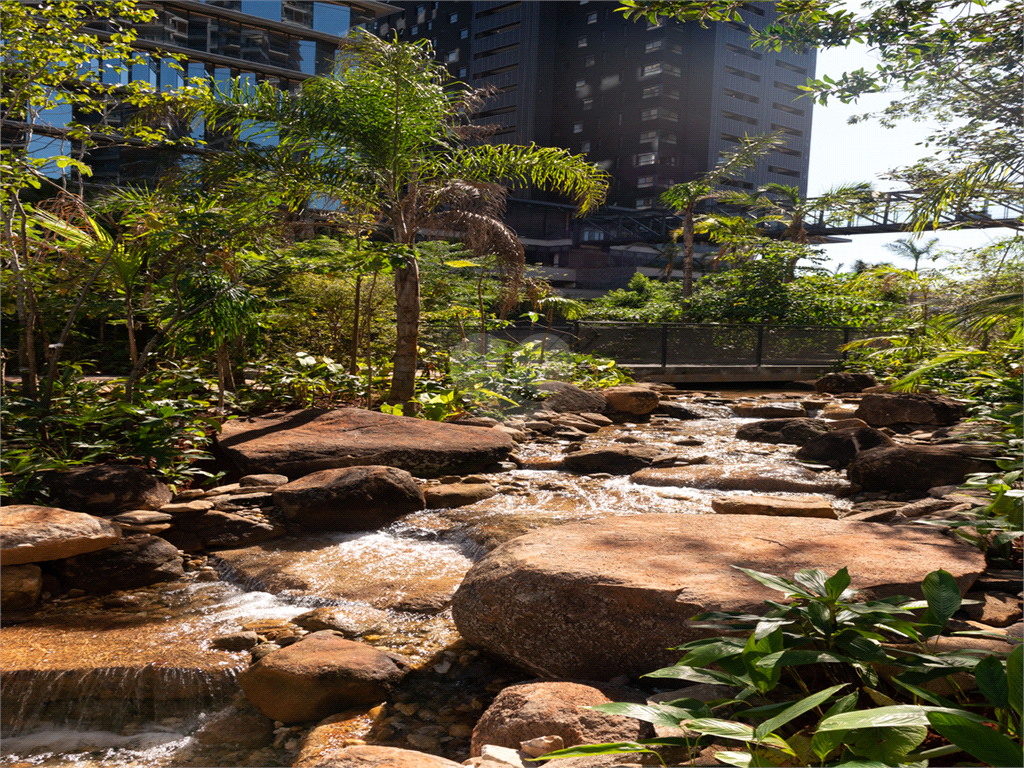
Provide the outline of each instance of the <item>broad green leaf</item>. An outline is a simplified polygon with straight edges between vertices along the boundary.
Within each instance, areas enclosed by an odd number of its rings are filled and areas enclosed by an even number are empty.
[[[926,726],[898,726],[861,729],[857,729],[847,733],[843,741],[847,748],[853,753],[859,756],[880,761],[887,765],[895,765],[901,762],[904,757],[925,740],[929,731]]]
[[[975,758],[992,766],[1011,767],[1024,765],[1024,753],[1021,745],[990,728],[961,716],[945,712],[931,712],[928,716],[929,723],[939,734]]]
[[[780,738],[771,734],[761,739],[756,739],[753,728],[746,724],[714,718],[702,718],[689,721],[687,728],[699,733],[748,742],[754,741],[789,752],[789,746]]]
[[[897,677],[892,677],[891,682],[903,688],[918,697],[936,706],[947,708],[956,708],[956,705],[952,702],[927,690],[901,680]]]
[[[749,576],[765,586],[789,594],[796,595],[807,598],[814,597],[813,593],[803,589],[793,582],[786,579],[769,574],[753,570],[740,567],[734,565],[733,567]]]
[[[704,667],[723,658],[736,655],[742,652],[745,642],[737,638],[720,638],[713,642],[701,645],[688,652],[679,662],[679,666]]]
[[[846,567],[844,567],[825,582],[826,591],[829,597],[834,600],[839,598],[851,583],[851,579]]]
[[[847,731],[845,730],[837,730],[833,731],[817,731],[811,740],[811,748],[821,761],[824,762],[827,756],[841,746]]]
[[[825,714],[823,720],[834,715],[840,714],[854,710],[856,708],[859,697],[858,691],[854,691],[837,700],[829,709]]]
[[[993,656],[988,656],[980,661],[974,668],[975,679],[979,689],[986,697],[991,704],[1000,709],[1007,709],[1009,705],[1009,688],[1007,680],[1007,675],[1000,660]]]
[[[644,675],[644,677],[681,679],[705,684],[747,687],[747,682],[736,676],[715,670],[696,669],[689,667],[667,667]]]
[[[691,698],[683,698],[670,701],[661,702],[659,706],[666,706],[689,711],[695,713],[692,717],[712,717],[714,716],[708,704],[697,699]]]
[[[922,618],[923,623],[934,623],[944,627],[948,620],[960,608],[962,600],[959,588],[951,574],[943,570],[938,570],[928,574],[922,582],[922,590],[928,603],[928,610]]]
[[[844,713],[827,717],[819,724],[818,731],[825,731],[879,727],[928,726],[928,714],[932,712],[944,712],[964,716],[976,722],[986,722],[985,718],[963,710],[913,705],[897,705]]]
[[[898,706],[897,702],[890,697],[870,687],[865,686],[862,690],[870,697],[875,704],[881,707],[884,706]]]
[[[828,589],[826,585],[828,578],[824,572],[818,569],[800,569],[794,575],[794,581],[813,592],[817,595],[823,597],[828,597]]]
[[[781,651],[783,643],[782,632],[778,629],[762,639],[757,639],[755,635],[750,636],[740,657],[747,674],[755,686],[762,693],[772,689],[778,682],[781,676],[781,668],[776,665],[759,666],[758,663],[765,655]]]
[[[841,689],[847,687],[847,683],[831,687],[807,697],[795,703],[777,715],[759,725],[755,730],[755,737],[760,740],[766,735],[774,732],[780,727],[806,712],[819,706]]]
[[[627,702],[614,702],[605,704],[591,706],[586,708],[611,714],[629,717],[656,725],[671,727],[679,727],[680,721],[693,719],[699,715],[689,710],[663,705],[644,705]]]
[[[757,623],[754,634],[755,640],[759,641],[763,639],[780,627],[791,625],[796,622],[784,619],[766,619]]]
[[[752,754],[748,752],[727,751],[715,752],[715,759],[722,763],[743,768],[751,768],[753,765],[753,758]]]
[[[579,745],[551,752],[533,759],[538,760],[603,755],[643,753],[654,753],[654,751],[637,742],[620,742],[590,745]]]
[[[808,610],[811,621],[814,627],[826,637],[829,637],[833,633],[832,617],[828,607],[820,601],[811,601],[808,606]]]
[[[826,651],[808,650],[791,650],[766,655],[757,662],[758,666],[770,667],[775,666],[783,667],[822,663],[851,663],[855,660],[848,657]]]
[[[857,634],[847,632],[834,639],[836,646],[850,657],[859,661],[885,663],[889,658],[879,644]]]
[[[1009,692],[1008,701],[1011,708],[1020,716],[1022,715],[1022,689],[1024,689],[1024,680],[1022,680],[1022,669],[1024,658],[1024,645],[1018,644],[1008,656],[1006,668]]]

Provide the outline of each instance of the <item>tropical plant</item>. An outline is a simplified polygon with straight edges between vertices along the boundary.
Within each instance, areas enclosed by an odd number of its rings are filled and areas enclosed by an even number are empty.
[[[912,259],[914,263],[913,270],[916,274],[919,270],[919,265],[922,258],[929,258],[934,262],[940,255],[934,252],[936,247],[940,242],[938,238],[933,238],[919,247],[912,238],[900,238],[890,243],[886,243],[885,247],[893,253],[899,256]]]
[[[495,254],[499,270],[512,286],[518,281],[524,259],[520,243],[500,219],[506,188],[530,185],[572,196],[582,214],[604,200],[608,175],[582,157],[558,149],[513,145],[467,144],[466,116],[480,103],[480,94],[454,85],[444,65],[436,61],[426,40],[415,44],[389,43],[367,34],[350,41],[334,76],[308,79],[297,94],[284,92],[269,83],[254,88],[240,84],[200,105],[211,117],[241,133],[257,122],[279,137],[276,147],[246,145],[220,158],[206,170],[245,179],[252,184],[290,184],[294,200],[312,199],[355,207],[378,215],[375,233],[407,248],[404,261],[394,269],[397,313],[392,402],[408,402],[414,395],[420,315],[419,269],[413,245],[420,237],[440,233],[463,242],[475,254]]]

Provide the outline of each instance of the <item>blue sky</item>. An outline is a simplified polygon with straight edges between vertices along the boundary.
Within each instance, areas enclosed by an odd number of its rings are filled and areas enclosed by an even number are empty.
[[[848,126],[847,117],[883,108],[898,94],[871,94],[849,105],[831,101],[827,107],[814,105],[808,195],[813,196],[830,187],[845,183],[871,181],[878,190],[897,189],[900,185],[877,178],[891,168],[909,164],[933,152],[921,144],[932,129],[928,124],[906,121],[891,129],[884,128],[874,119]],[[909,260],[901,261],[883,246],[906,234],[851,236],[853,242],[825,245],[830,262],[824,266],[834,270],[842,263],[847,271],[857,259],[872,263],[889,261],[905,267],[913,266]],[[862,67],[873,69],[878,62],[863,44],[848,48],[819,51],[817,62],[817,77],[827,74],[833,77]],[[941,248],[961,248],[981,246],[1012,232],[1007,229],[993,229],[924,233],[923,239],[939,238]]]

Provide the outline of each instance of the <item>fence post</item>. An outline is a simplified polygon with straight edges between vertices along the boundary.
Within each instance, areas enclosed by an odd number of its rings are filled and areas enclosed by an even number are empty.
[[[661,368],[667,368],[668,329],[668,323],[662,323],[661,344]]]
[[[756,367],[760,368],[762,364],[763,344],[763,333],[764,329],[762,325],[758,325],[757,330],[756,355]]]

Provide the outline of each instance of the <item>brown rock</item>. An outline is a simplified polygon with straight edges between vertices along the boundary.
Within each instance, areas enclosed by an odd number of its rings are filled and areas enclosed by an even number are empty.
[[[895,442],[881,431],[868,427],[861,428],[837,429],[813,438],[802,445],[795,455],[798,460],[823,463],[842,468],[847,467],[859,451],[885,446],[894,446]]]
[[[858,418],[845,418],[845,419],[832,420],[829,426],[834,430],[858,428],[865,428],[869,426],[866,422]]]
[[[736,438],[744,440],[776,444],[783,444],[802,445],[812,439],[827,433],[829,429],[828,423],[819,419],[801,418],[774,418],[742,425],[737,429]]]
[[[480,755],[482,746],[488,744],[519,750],[521,742],[545,736],[560,736],[565,747],[608,742],[630,741],[654,737],[654,729],[650,724],[626,717],[610,715],[585,708],[616,701],[628,701],[641,704],[646,703],[644,695],[636,690],[587,681],[544,680],[525,683],[504,688],[479,720],[473,732],[470,755]]]
[[[280,474],[254,474],[242,477],[239,481],[240,488],[255,486],[260,487],[285,485],[288,481],[288,477]]]
[[[455,508],[469,505],[496,495],[497,491],[490,484],[476,483],[457,483],[424,488],[423,493],[427,509]]]
[[[843,372],[828,373],[815,382],[815,390],[820,393],[835,393],[860,392],[870,387],[877,386],[877,380],[872,374]]]
[[[995,464],[991,459],[995,454],[994,450],[980,446],[941,445],[898,445],[889,447],[881,447],[859,452],[847,467],[847,477],[868,492],[881,491],[918,491],[924,493],[931,487],[962,484],[970,473],[993,471]]]
[[[793,403],[737,403],[730,406],[731,410],[739,417],[748,418],[770,419],[785,418],[799,418],[808,416],[806,410],[798,401]]]
[[[293,768],[463,768],[460,764],[438,756],[416,751],[376,745],[353,745],[345,746],[328,737],[317,733],[319,727],[309,735]]]
[[[583,474],[603,472],[616,475],[628,475],[640,469],[650,466],[652,461],[663,452],[658,448],[640,445],[614,445],[586,449],[567,455],[563,460],[563,466],[566,470]]]
[[[0,508],[0,565],[14,565],[60,559],[109,547],[121,539],[121,529],[115,524],[94,516],[58,508],[33,505],[10,505]]]
[[[120,590],[128,590],[163,582],[173,581],[184,576],[183,560],[176,547],[164,539],[147,534],[138,534],[125,538],[112,546],[96,551],[77,555],[62,561],[57,565],[62,582],[69,587],[83,590],[88,593],[99,593]]]
[[[666,487],[690,487],[734,491],[821,493],[843,494],[849,492],[849,484],[841,480],[818,474],[802,467],[787,465],[777,465],[770,468],[738,464],[713,466],[703,465],[668,468],[654,468],[641,470],[631,475],[632,482],[644,485]]]
[[[20,611],[32,608],[38,600],[42,590],[42,576],[41,569],[36,565],[30,564],[11,565],[0,568],[0,610],[7,611]]]
[[[611,426],[613,424],[612,420],[602,414],[589,412],[578,413],[580,418],[584,419],[599,427]]]
[[[367,634],[380,632],[388,622],[388,615],[383,611],[365,606],[353,605],[345,608],[331,607],[322,607],[298,616],[292,619],[293,623],[311,632],[326,630],[333,630],[339,632],[349,640]]]
[[[310,634],[300,641],[268,655],[239,674],[238,681],[244,693],[261,712],[271,719],[291,723],[319,720],[344,709],[361,704],[373,704],[385,700],[395,684],[405,675],[405,668],[395,663],[397,658],[369,646],[347,640],[332,631],[323,631]]]
[[[259,636],[255,631],[242,631],[219,636],[214,638],[211,643],[213,647],[228,651],[243,651],[251,649],[261,642]]]
[[[660,402],[657,410],[674,419],[685,420],[714,419],[723,419],[732,418],[735,414],[728,408],[718,405],[711,405],[699,403],[667,400]]]
[[[739,495],[712,499],[711,506],[717,514],[737,514],[806,517],[837,519],[837,515],[830,501],[820,496],[774,496]]]
[[[50,501],[57,507],[98,515],[111,515],[134,509],[147,509],[156,510],[171,501],[172,495],[168,486],[158,480],[141,467],[128,465],[103,464],[47,473],[43,476],[43,480],[50,490]]]
[[[691,626],[690,617],[709,610],[764,611],[764,599],[778,600],[780,596],[740,573],[732,565],[789,576],[801,568],[820,568],[831,574],[844,565],[867,600],[902,594],[920,597],[920,581],[939,567],[951,573],[964,593],[984,569],[984,554],[937,531],[915,526],[892,527],[878,524],[780,517],[651,514],[637,517],[615,517],[534,531],[499,546],[471,568],[453,600],[453,614],[459,632],[471,645],[495,654],[539,675],[605,680],[621,674],[639,674],[677,662],[680,654],[666,648],[716,633]]]
[[[607,401],[601,392],[584,390],[567,382],[553,381],[545,381],[537,385],[537,389],[543,393],[549,393],[544,400],[544,410],[553,411],[558,413],[571,412],[579,413],[586,412],[600,413],[607,409]]]
[[[857,411],[857,405],[844,403],[837,403],[833,402],[824,406],[819,414],[819,418],[836,421],[852,419]]]
[[[306,527],[342,531],[369,530],[385,526],[400,516],[425,508],[424,494],[407,471],[387,466],[360,466],[319,471],[279,487],[273,493],[274,503],[282,509],[288,519]],[[484,431],[467,427],[477,433]]]
[[[232,707],[216,713],[208,719],[203,724],[193,735],[198,743],[206,745],[221,745],[249,749],[259,749],[269,745],[273,740],[274,721],[251,709],[238,710]]]
[[[966,605],[963,609],[972,620],[994,627],[1007,627],[1021,620],[1024,615],[1020,598],[1014,595],[1002,593],[986,593],[982,594],[968,594],[969,598],[980,600],[980,605]]]
[[[497,430],[476,428],[380,413],[354,408],[334,410],[313,409],[226,421],[217,441],[244,473],[277,473],[297,478],[322,470],[365,465],[384,465],[396,467],[424,477],[470,472],[505,459],[514,446],[511,438]]]
[[[659,406],[659,395],[648,388],[624,385],[605,389],[603,393],[608,405],[608,410],[637,415],[644,415],[652,412]]]
[[[965,406],[949,398],[936,395],[902,394],[866,394],[861,401],[859,407],[854,415],[874,427],[892,426],[902,424],[945,425],[953,424],[966,416]]]

